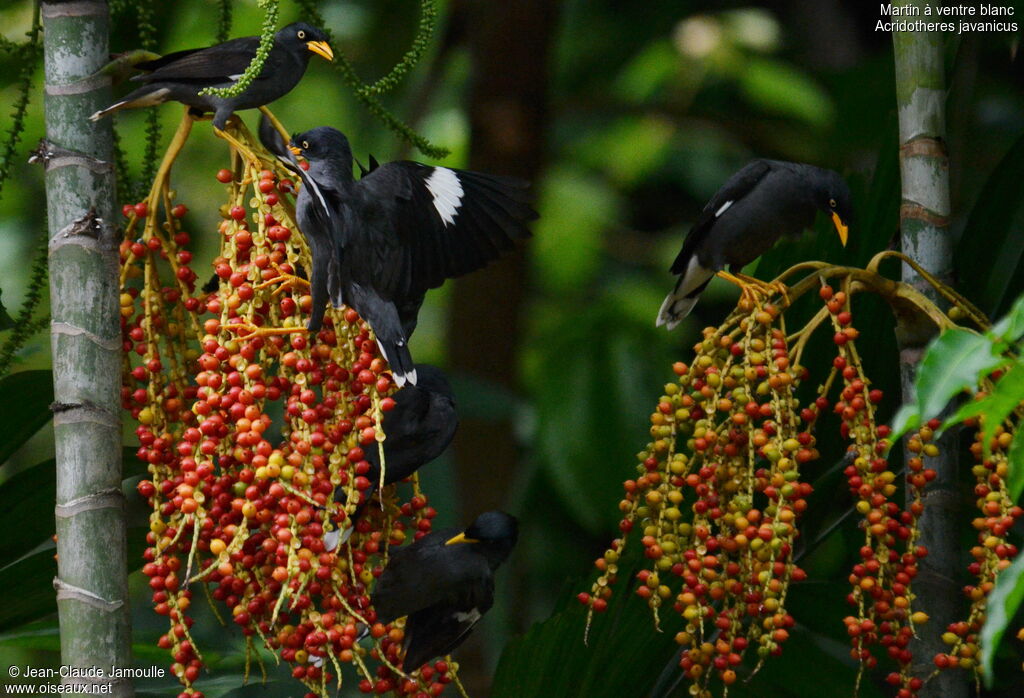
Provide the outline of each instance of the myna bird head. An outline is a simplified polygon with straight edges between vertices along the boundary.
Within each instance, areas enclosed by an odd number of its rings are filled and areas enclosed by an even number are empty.
[[[352,181],[352,155],[348,139],[339,131],[330,127],[319,127],[294,135],[288,146],[295,155],[306,159],[310,164],[309,174],[321,181],[325,175],[344,181]]]
[[[817,169],[813,178],[814,192],[816,205],[830,217],[843,246],[847,246],[848,228],[852,219],[852,208],[850,191],[846,183],[840,175],[832,170]]]
[[[323,30],[303,22],[297,22],[288,25],[277,32],[275,36],[276,40],[285,46],[305,49],[329,61],[334,59],[333,52],[328,43],[328,37]]]
[[[495,510],[480,514],[465,531],[444,542],[446,546],[465,544],[470,544],[486,557],[491,568],[496,568],[508,557],[518,538],[518,523],[516,518],[503,512]]]

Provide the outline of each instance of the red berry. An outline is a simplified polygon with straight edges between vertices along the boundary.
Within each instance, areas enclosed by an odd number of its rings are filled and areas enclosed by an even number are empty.
[[[231,171],[227,169],[222,169],[217,172],[216,178],[223,183],[228,183],[232,181],[233,175]]]

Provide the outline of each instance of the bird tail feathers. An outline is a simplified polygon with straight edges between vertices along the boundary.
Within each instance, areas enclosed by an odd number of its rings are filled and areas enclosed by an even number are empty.
[[[715,272],[700,265],[694,256],[688,264],[685,272],[676,285],[673,291],[667,295],[659,311],[656,322],[656,327],[665,326],[667,330],[672,330],[690,313],[699,299],[700,295],[714,276]]]
[[[108,115],[126,108],[130,109],[153,106],[164,102],[170,91],[167,87],[156,87],[148,85],[132,92],[123,99],[104,109],[97,111],[88,118],[92,121],[97,121]]]
[[[401,388],[407,382],[414,386],[417,381],[416,369],[410,352],[404,339],[394,340],[383,340],[378,336],[377,341],[380,351],[388,363],[397,386]]]

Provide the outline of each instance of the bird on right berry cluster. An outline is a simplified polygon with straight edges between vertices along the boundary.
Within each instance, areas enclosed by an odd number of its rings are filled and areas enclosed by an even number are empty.
[[[798,235],[813,224],[819,210],[829,216],[842,244],[846,245],[852,212],[850,191],[842,177],[836,172],[806,164],[760,159],[750,163],[737,172],[713,195],[696,220],[670,270],[680,278],[661,306],[656,323],[671,330],[689,314],[705,288],[716,275],[737,284],[745,294],[765,294],[771,290],[768,284],[740,275],[742,268],[770,249],[780,237]]]

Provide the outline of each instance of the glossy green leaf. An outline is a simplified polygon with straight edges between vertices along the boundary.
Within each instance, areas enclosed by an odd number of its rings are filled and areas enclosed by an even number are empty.
[[[921,424],[921,416],[916,404],[910,403],[902,405],[892,419],[890,439],[889,438],[890,445],[895,444],[898,439],[904,434],[910,430],[919,428]]]
[[[0,379],[0,395],[5,396],[0,402],[0,466],[52,418],[50,406],[53,401],[52,372],[48,370],[30,370],[11,374]]]
[[[1012,564],[997,576],[995,587],[988,598],[986,606],[986,621],[982,629],[980,641],[982,649],[982,671],[987,685],[991,686],[993,679],[993,661],[999,644],[1009,624],[1024,600],[1024,556],[1019,556]]]
[[[1010,500],[1014,502],[1018,501],[1024,488],[1024,428],[1018,427],[1015,431],[1013,440],[1008,455],[1008,465],[1009,469],[1008,486]]]
[[[656,632],[647,603],[634,594],[630,583],[637,569],[636,540],[621,563],[620,579],[606,613],[595,614],[589,633],[588,643],[584,644],[586,610],[571,598],[564,600],[561,608],[548,619],[535,625],[524,635],[513,640],[506,646],[496,671],[491,695],[495,698],[523,698],[527,696],[557,696],[561,698],[595,698],[599,696],[646,696],[667,661],[671,660],[678,649],[673,637],[681,625],[680,617],[667,608],[662,614],[662,632]],[[581,581],[576,586],[582,588],[589,585]]]
[[[645,418],[657,397],[659,388],[671,375],[667,358],[661,363],[661,350],[652,321],[641,326],[623,318],[618,305],[601,303],[582,308],[572,326],[563,326],[539,343],[543,348],[543,372],[536,383],[536,452],[549,480],[576,520],[585,528],[595,533],[612,530],[619,518],[615,506],[622,481],[634,475],[635,454],[647,443],[649,424]]]
[[[991,327],[987,334],[992,337],[1007,342],[1015,342],[1024,336],[1024,296],[1020,296],[1016,301],[1010,311]]]
[[[982,443],[986,458],[990,451],[990,443],[997,429],[1010,414],[1020,405],[1024,396],[1024,363],[1017,362],[998,380],[990,393],[983,398],[962,405],[944,426],[959,423],[969,418],[983,416],[982,427]]]
[[[986,337],[966,330],[953,329],[945,332],[932,342],[921,361],[916,383],[917,388],[916,403],[921,419],[930,419],[939,415],[951,398],[964,390],[977,386],[979,377],[1007,363],[1008,359],[993,354],[991,341]]]
[[[56,490],[55,460],[51,459],[19,472],[0,485],[0,530],[17,531],[17,535],[0,536],[0,560],[16,560],[35,548],[41,543],[54,535],[55,525],[52,514],[55,502]]]
[[[4,590],[8,603],[0,604],[0,632],[7,632],[27,622],[37,620],[57,610],[56,597],[52,582],[57,570],[57,565],[54,558],[55,546],[50,545],[32,554],[22,558],[0,569],[0,589]]]

